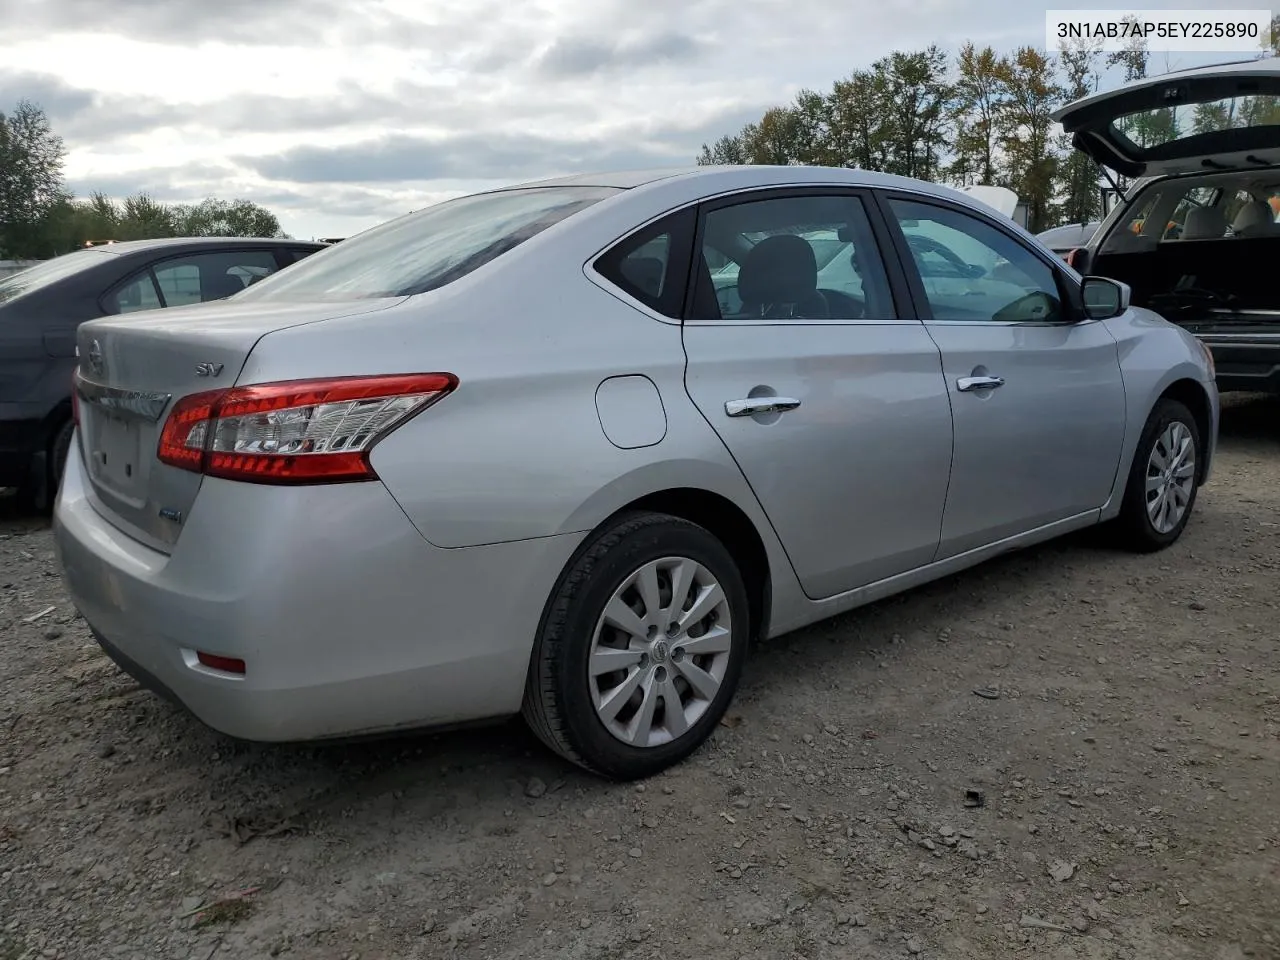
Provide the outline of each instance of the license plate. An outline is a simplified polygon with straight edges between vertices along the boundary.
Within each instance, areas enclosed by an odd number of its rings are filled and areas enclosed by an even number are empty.
[[[128,492],[140,482],[140,447],[137,426],[126,420],[101,412],[95,412],[95,431],[90,458],[95,480],[106,486],[122,492]]]

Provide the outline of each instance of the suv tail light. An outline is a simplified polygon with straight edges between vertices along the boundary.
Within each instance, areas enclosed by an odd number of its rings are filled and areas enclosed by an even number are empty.
[[[372,446],[385,435],[456,388],[458,381],[452,374],[434,373],[287,381],[238,387],[189,395],[175,403],[163,427],[157,452],[160,462],[210,476],[268,484],[320,483],[377,479],[368,459]]]

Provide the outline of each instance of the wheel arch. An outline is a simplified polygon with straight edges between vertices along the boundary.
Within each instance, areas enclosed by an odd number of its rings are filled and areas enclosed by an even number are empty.
[[[1203,448],[1208,449],[1213,428],[1212,407],[1208,394],[1203,384],[1191,378],[1183,377],[1172,382],[1162,391],[1156,401],[1167,399],[1177,401],[1187,407],[1195,420]],[[1197,485],[1202,484],[1206,478],[1209,461],[1207,457],[1201,457],[1197,467]]]
[[[723,495],[699,488],[683,487],[659,491],[640,498],[626,505],[613,516],[636,512],[650,512],[672,515],[701,526],[723,543],[733,557],[746,586],[750,608],[751,638],[755,640],[767,636],[772,594],[772,581],[767,549],[755,525],[743,510]]]
[[[750,606],[751,638],[760,639],[767,637],[772,610],[775,558],[771,560],[770,549],[758,524],[743,508],[724,492],[711,489],[709,485],[688,484],[637,492],[603,512],[596,510],[589,527],[585,524],[577,528],[589,531],[557,576],[557,585],[596,539],[595,535],[628,514],[647,513],[667,514],[701,526],[722,542],[734,558],[744,579]],[[548,599],[549,606],[557,593],[554,589]]]

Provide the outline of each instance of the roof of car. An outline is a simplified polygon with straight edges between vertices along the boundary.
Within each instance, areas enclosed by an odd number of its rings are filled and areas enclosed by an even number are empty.
[[[852,187],[897,188],[919,193],[928,193],[991,210],[990,205],[951,187],[930,182],[855,168],[796,165],[698,165],[633,171],[587,173],[515,184],[498,188],[491,192],[538,187],[591,186],[628,190],[677,179],[696,178],[708,180],[708,192],[728,189],[837,184]]]
[[[695,173],[708,167],[688,166],[690,167],[658,168],[626,171],[592,172],[535,180],[502,187],[497,189],[520,189],[540,187],[589,186],[623,189],[638,187],[657,180]]]
[[[197,248],[224,246],[296,246],[323,248],[325,244],[311,241],[276,238],[236,237],[170,237],[96,244],[90,249],[120,255],[162,248],[186,247]]]

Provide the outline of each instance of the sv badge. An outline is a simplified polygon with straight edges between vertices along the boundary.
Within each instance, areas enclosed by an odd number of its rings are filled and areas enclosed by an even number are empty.
[[[196,375],[202,377],[215,377],[219,376],[225,366],[221,363],[209,362],[201,362],[196,365]]]

